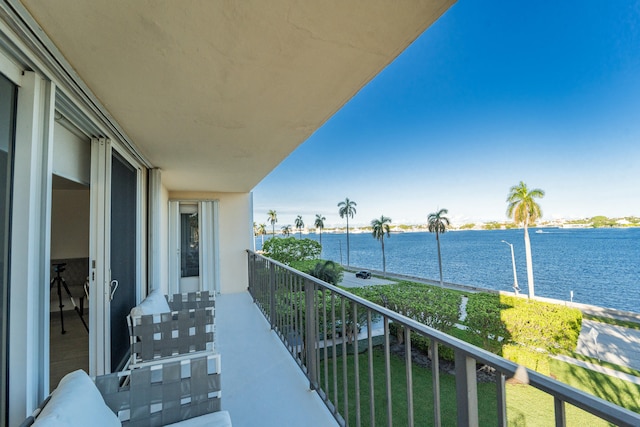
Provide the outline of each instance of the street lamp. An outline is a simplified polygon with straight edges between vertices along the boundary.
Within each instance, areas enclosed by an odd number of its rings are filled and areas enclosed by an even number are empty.
[[[516,295],[518,295],[520,290],[519,285],[518,287],[516,268],[514,253],[513,244],[510,243],[504,240],[500,241],[510,246],[513,270],[514,280],[514,285],[513,287]]]

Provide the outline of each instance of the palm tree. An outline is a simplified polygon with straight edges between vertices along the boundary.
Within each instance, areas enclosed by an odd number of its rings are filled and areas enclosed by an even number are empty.
[[[285,236],[289,236],[291,233],[291,225],[286,225],[281,227],[282,233]]]
[[[386,262],[384,246],[384,238],[385,232],[389,238],[390,236],[390,228],[391,218],[382,215],[379,219],[374,219],[371,221],[372,233],[373,237],[380,241],[382,250],[383,270],[383,274],[386,278]]]
[[[325,217],[320,215],[321,214],[316,214],[316,218],[314,223],[315,227],[319,229],[320,231],[320,245],[322,245],[322,230],[324,227],[324,222],[326,219]]]
[[[309,272],[310,275],[324,281],[337,286],[341,280],[342,276],[341,270],[337,268],[335,263],[329,260],[324,262],[317,262],[313,270]]]
[[[262,246],[264,246],[264,236],[266,233],[266,224],[262,224],[264,223],[257,225],[257,234],[261,236],[262,240]]]
[[[524,228],[524,235],[529,297],[535,297],[530,240],[528,230],[528,226],[532,224],[543,215],[540,206],[536,203],[534,199],[544,197],[545,193],[542,189],[529,189],[522,180],[520,183],[511,187],[507,198],[508,206],[506,213],[508,217],[513,219],[516,224],[523,224]]]
[[[449,219],[444,215],[448,214],[448,209],[441,209],[435,213],[430,213],[428,216],[428,231],[436,234],[437,247],[438,251],[439,270],[440,276],[440,283],[443,287],[443,280],[442,265],[439,235],[446,232],[447,228],[450,224]]]
[[[340,217],[342,218],[346,217],[347,221],[347,266],[351,265],[350,264],[349,253],[349,217],[353,218],[354,214],[356,213],[356,209],[357,203],[353,201],[349,200],[349,198],[345,198],[345,200],[338,203]]]
[[[301,240],[301,232],[305,225],[301,216],[302,215],[298,215],[296,219],[295,218],[295,223],[296,229],[300,230],[299,231],[299,237]]]
[[[272,233],[275,237],[275,223],[277,223],[277,214],[275,210],[269,210],[268,213],[268,221],[271,223],[272,227]]]

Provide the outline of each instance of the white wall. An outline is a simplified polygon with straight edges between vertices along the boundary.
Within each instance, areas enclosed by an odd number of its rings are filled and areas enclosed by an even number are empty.
[[[250,193],[219,193],[169,192],[169,200],[218,200],[219,216],[218,220],[219,228],[218,232],[220,256],[220,277],[221,293],[236,293],[245,291],[248,286],[247,259],[246,250],[252,248],[252,231],[251,226],[252,214]],[[168,221],[165,229],[168,234]]]
[[[89,258],[90,190],[57,190],[53,189],[52,194],[51,225],[51,259],[84,258]]]
[[[82,138],[68,130],[57,121],[54,126],[53,165],[53,172],[54,174],[85,185],[89,185],[90,181],[91,151],[90,141],[86,138]]]

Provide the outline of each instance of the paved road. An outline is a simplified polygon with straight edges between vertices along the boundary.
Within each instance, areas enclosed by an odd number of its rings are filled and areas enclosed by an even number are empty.
[[[398,282],[390,280],[380,279],[376,277],[371,277],[370,279],[366,279],[356,278],[354,273],[346,271],[345,270],[343,279],[340,285],[349,288],[360,287],[374,285],[392,284]]]
[[[589,320],[583,320],[581,333],[579,339],[576,352],[581,354],[619,365],[626,366],[640,370],[640,331],[636,330]]]

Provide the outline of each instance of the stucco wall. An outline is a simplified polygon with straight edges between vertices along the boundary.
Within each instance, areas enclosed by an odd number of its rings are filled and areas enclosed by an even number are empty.
[[[169,200],[218,200],[219,217],[218,222],[219,227],[220,273],[220,279],[221,293],[235,293],[245,291],[248,285],[247,270],[247,259],[246,250],[252,248],[252,231],[251,227],[252,219],[251,193],[223,193],[209,192],[205,193],[183,192],[169,192],[168,196]],[[164,230],[168,230],[168,223],[165,218],[167,225]]]

